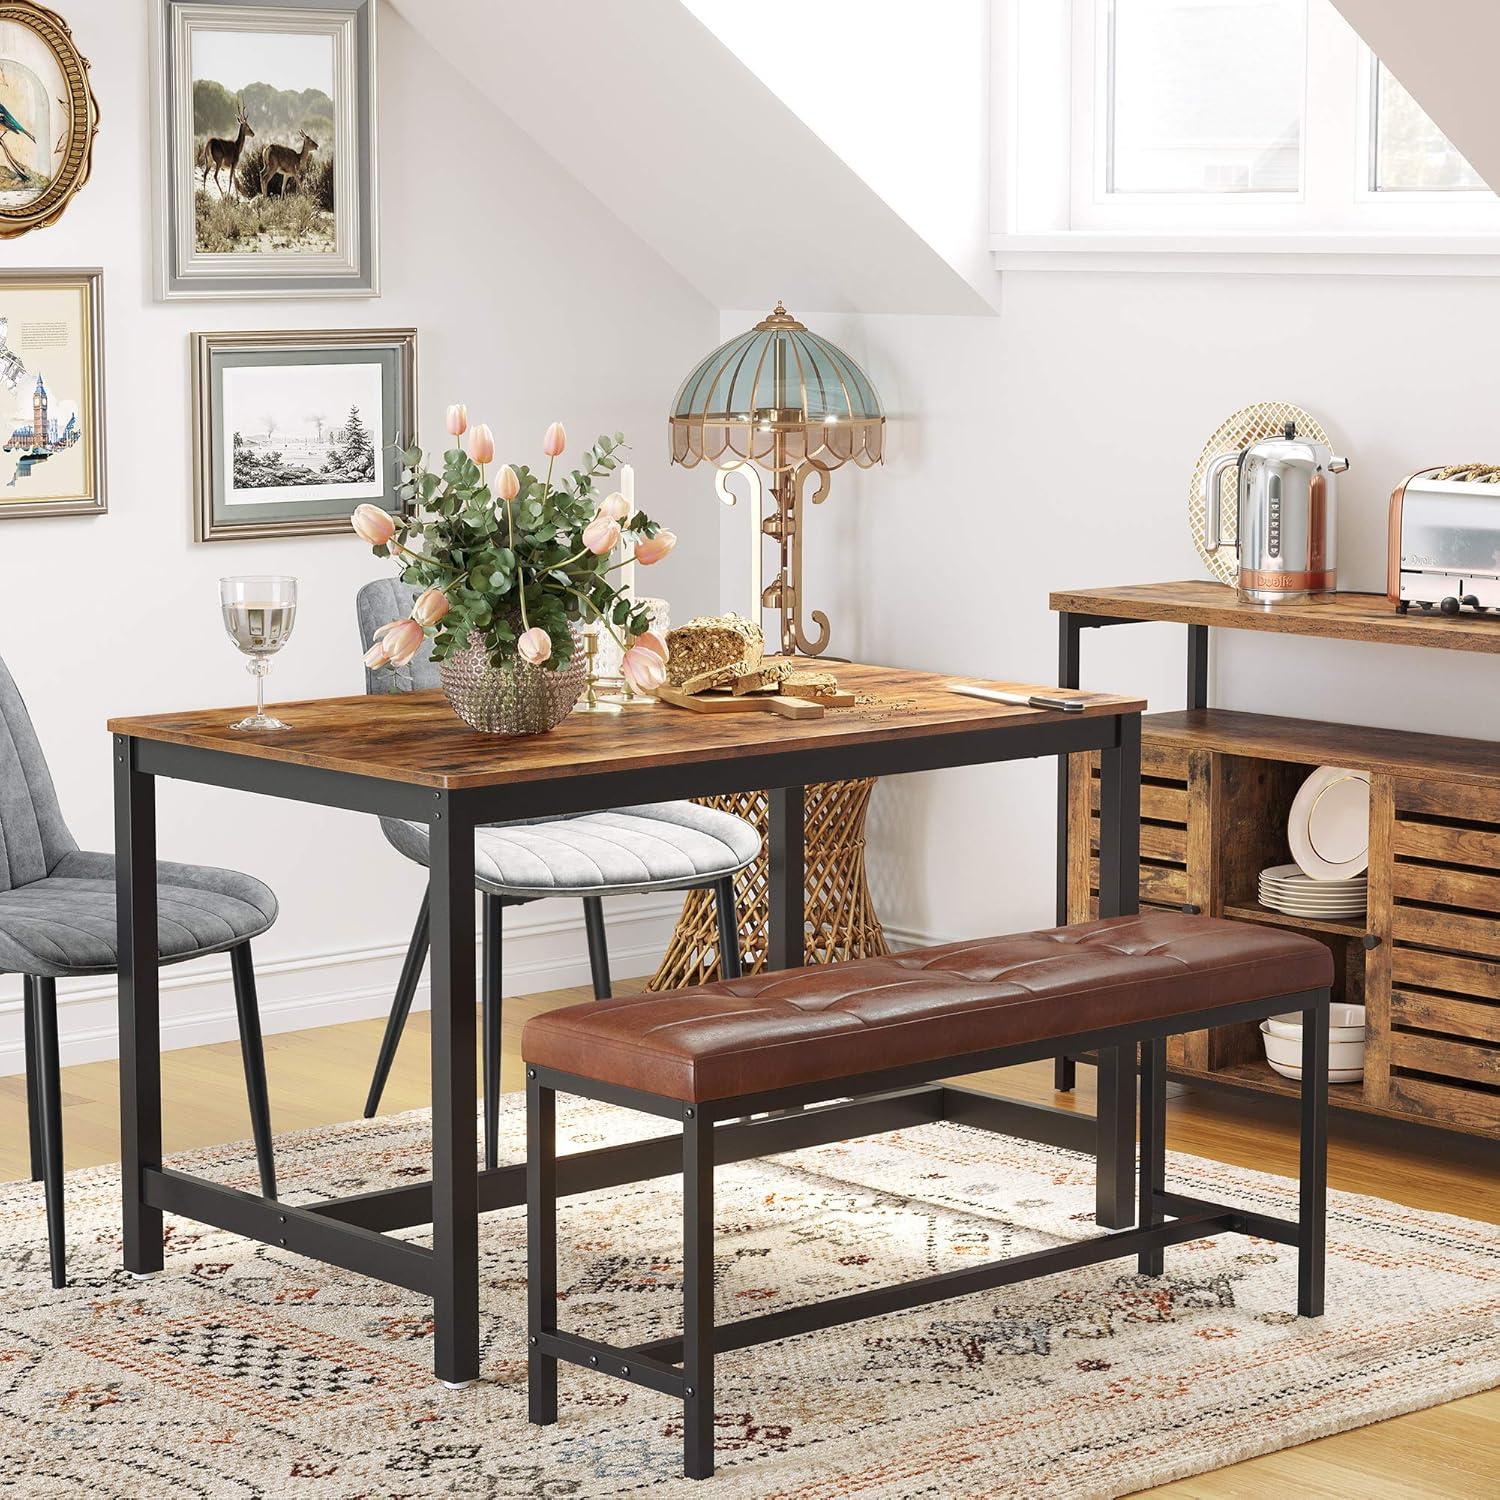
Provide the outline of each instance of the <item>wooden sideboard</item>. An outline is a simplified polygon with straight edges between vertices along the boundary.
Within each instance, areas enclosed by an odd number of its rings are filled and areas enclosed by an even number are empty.
[[[1077,665],[1077,631],[1132,620],[1172,620],[1190,627],[1188,711],[1148,715],[1143,722],[1142,905],[1178,908],[1309,932],[1332,949],[1338,976],[1336,998],[1366,1006],[1367,1067],[1362,1083],[1330,1086],[1334,1106],[1500,1138],[1500,744],[1240,712],[1207,707],[1207,628],[1221,626],[1500,653],[1500,618],[1399,616],[1382,598],[1350,595],[1273,610],[1241,605],[1223,585],[1190,582],[1053,594],[1063,625],[1062,676]],[[1257,904],[1257,876],[1263,867],[1289,861],[1285,827],[1292,800],[1311,769],[1324,763],[1366,771],[1372,776],[1369,905],[1364,921],[1328,921],[1284,915]],[[1085,920],[1096,911],[1097,774],[1088,755],[1072,756],[1059,801],[1064,860],[1058,886],[1066,920]],[[1294,1095],[1298,1086],[1268,1068],[1256,1028],[1246,1024],[1174,1039],[1168,1062],[1174,1075],[1261,1092]]]

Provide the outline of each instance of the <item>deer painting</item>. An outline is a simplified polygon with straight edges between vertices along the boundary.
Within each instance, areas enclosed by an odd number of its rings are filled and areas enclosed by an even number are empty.
[[[278,144],[269,145],[266,149],[262,178],[262,191],[268,194],[273,180],[278,174],[282,179],[282,194],[294,185],[300,194],[302,175],[320,144],[304,130],[299,132],[301,140],[300,150]]]
[[[232,139],[210,138],[206,141],[200,161],[205,190],[210,170],[222,197],[227,196],[220,180],[221,170],[228,169],[230,187],[238,194],[237,175],[238,164],[247,138],[253,138],[255,133],[249,122],[242,100],[237,98],[237,135]]]

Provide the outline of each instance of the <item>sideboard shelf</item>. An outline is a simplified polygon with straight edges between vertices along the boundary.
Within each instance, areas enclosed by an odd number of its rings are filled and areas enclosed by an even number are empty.
[[[1142,733],[1141,906],[1176,908],[1306,932],[1328,946],[1335,963],[1335,999],[1365,1005],[1368,1025],[1364,1080],[1330,1087],[1330,1103],[1339,1108],[1494,1138],[1500,1137],[1500,745],[1490,742],[1207,707],[1208,628],[1223,627],[1500,653],[1500,618],[1400,617],[1383,598],[1347,595],[1269,610],[1237,603],[1232,590],[1207,582],[1054,593],[1061,620],[1060,683],[1079,687],[1078,636],[1081,630],[1142,620],[1169,620],[1189,626],[1188,710],[1146,715]],[[1327,763],[1367,772],[1371,779],[1369,903],[1364,919],[1333,921],[1285,915],[1258,904],[1259,871],[1291,860],[1285,828],[1292,801],[1312,768]],[[1060,783],[1059,920],[1084,921],[1097,913],[1097,763],[1073,755]],[[1292,1096],[1298,1086],[1269,1069],[1257,1027],[1244,1024],[1172,1039],[1168,1065],[1173,1076],[1264,1094]]]

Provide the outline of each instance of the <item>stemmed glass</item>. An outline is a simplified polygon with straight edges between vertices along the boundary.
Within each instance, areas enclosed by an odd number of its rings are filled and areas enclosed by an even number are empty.
[[[297,578],[287,576],[242,576],[220,578],[221,605],[225,628],[233,644],[248,657],[247,669],[256,678],[257,712],[229,726],[237,730],[284,730],[291,726],[265,712],[265,678],[271,668],[270,658],[287,642],[293,627],[297,605]]]

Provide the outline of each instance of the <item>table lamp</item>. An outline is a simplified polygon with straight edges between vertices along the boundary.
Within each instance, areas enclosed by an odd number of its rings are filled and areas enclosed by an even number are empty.
[[[672,461],[690,468],[705,460],[716,465],[715,491],[727,506],[738,502],[728,482],[737,475],[746,479],[750,530],[750,618],[758,624],[764,607],[779,610],[781,653],[819,656],[829,644],[828,616],[815,609],[810,615],[816,634],[811,636],[802,621],[802,551],[805,507],[826,497],[832,470],[851,460],[863,468],[883,461],[884,413],[877,393],[865,373],[837,346],[810,331],[779,303],[773,312],[751,329],[725,343],[697,365],[678,389],[671,416]],[[762,538],[771,536],[779,545],[779,570],[770,585],[762,585]],[[775,509],[765,515],[762,471],[768,474]]]

